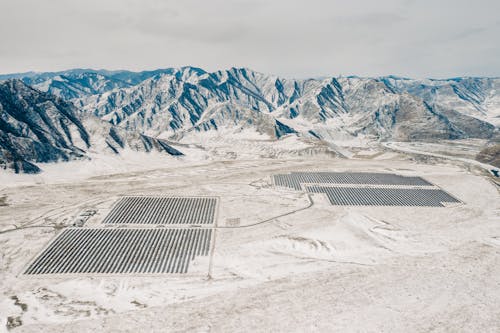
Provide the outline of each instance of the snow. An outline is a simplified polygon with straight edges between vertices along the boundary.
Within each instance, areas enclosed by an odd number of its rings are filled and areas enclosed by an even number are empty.
[[[361,128],[374,122],[369,118],[376,110],[397,109],[401,94],[387,93],[381,81],[359,78],[339,78],[345,106],[337,95],[327,101],[336,107],[320,108],[319,95],[333,80],[280,80],[283,90],[276,89],[276,77],[241,69],[217,72],[216,86],[234,76],[250,93],[231,87],[222,99],[201,86],[188,99],[198,102],[190,109],[178,101],[186,92],[184,83],[197,84],[209,74],[198,75],[194,69],[181,68],[183,82],[174,83],[175,75],[165,74],[147,79],[136,86],[82,97],[81,106],[106,117],[124,117],[126,125],[163,138],[186,155],[177,157],[157,152],[144,153],[125,149],[118,155],[104,152],[107,142],[94,136],[88,158],[69,162],[38,164],[44,172],[35,176],[0,170],[0,279],[0,324],[10,316],[22,319],[22,326],[15,331],[81,332],[96,331],[379,331],[500,331],[500,294],[496,292],[500,283],[500,201],[498,188],[482,169],[493,168],[472,160],[485,139],[432,143],[378,142]],[[83,209],[97,209],[97,214],[89,219],[86,226],[97,227],[120,195],[216,195],[220,200],[213,257],[193,263],[197,270],[184,276],[108,276],[74,275],[29,277],[22,274],[25,267],[64,226],[68,226]],[[464,202],[445,208],[417,207],[332,207],[325,196],[271,187],[270,174],[301,170],[388,172],[423,177]],[[483,100],[456,99],[450,81],[390,79],[390,83],[405,91],[419,84],[440,88],[433,99],[441,105],[497,124],[500,107],[495,87],[498,81],[484,79]],[[188,120],[193,112],[202,110],[200,122],[214,120],[218,131],[196,132],[189,121],[180,122],[179,142],[172,142],[169,107],[179,105],[178,118]],[[288,135],[276,141],[272,135],[274,118],[302,132],[304,136]],[[277,105],[280,92],[290,97],[298,84],[300,98]],[[139,100],[143,102],[125,117],[123,109]],[[312,129],[325,140],[313,140],[304,134]],[[291,105],[301,111],[291,120],[288,113]],[[93,132],[105,130],[89,121],[85,123]],[[319,111],[335,114],[324,121],[319,119]],[[406,96],[408,105],[415,107],[415,99]],[[50,79],[38,86],[48,90]],[[70,127],[72,137],[77,137],[76,128]],[[391,128],[376,128],[383,134]],[[84,142],[79,139],[75,144],[83,148]],[[91,88],[101,88],[98,80]],[[210,266],[210,274],[201,268]]]
[[[210,159],[187,161],[129,152],[122,157],[103,157],[90,161],[71,162],[44,167],[47,176],[23,176],[0,189],[0,197],[5,195],[8,206],[0,207],[0,231],[12,230],[16,226],[24,229],[0,233],[2,247],[0,316],[3,323],[7,316],[20,316],[24,324],[17,331],[83,332],[88,331],[238,331],[428,331],[433,328],[444,331],[495,331],[500,325],[498,313],[499,295],[493,292],[500,281],[500,226],[497,221],[500,208],[499,192],[488,179],[450,161],[439,165],[421,164],[403,159],[398,154],[385,160],[363,159],[333,159],[320,155],[304,158],[214,160]],[[178,277],[96,276],[27,277],[20,274],[25,266],[58,232],[53,228],[32,227],[70,222],[84,207],[92,207],[100,212],[87,223],[96,226],[119,196],[124,194],[216,195],[221,199],[211,280],[203,274]],[[270,174],[309,169],[319,170],[393,172],[421,176],[461,199],[465,204],[444,208],[396,207],[334,207],[320,194],[313,195],[313,206],[302,192],[270,187]],[[277,144],[289,147],[301,143],[292,137]],[[229,219],[239,218],[241,228],[227,228]],[[11,295],[29,306],[25,312],[12,300]],[[215,145],[224,146],[223,140],[214,135]],[[265,137],[255,135],[254,139],[265,143]],[[291,211],[297,212],[281,217],[277,217]]]
[[[67,162],[53,163],[38,163],[37,165],[42,169],[42,173],[33,175],[27,174],[18,174],[8,171],[4,171],[0,172],[0,183],[5,186],[10,186],[26,184],[39,184],[59,182],[69,182],[86,179],[92,177],[114,174],[124,172],[153,170],[159,168],[169,165],[173,166],[182,164],[183,157],[173,157],[166,154],[154,151],[148,153],[133,151],[129,149],[123,149],[119,155],[96,153],[89,153],[89,159],[75,160]]]
[[[392,78],[333,78],[298,80],[284,79],[246,69],[233,69],[211,73],[200,73],[188,68],[180,68],[171,73],[148,78],[134,86],[110,90],[99,95],[85,96],[74,100],[87,111],[94,112],[108,121],[118,116],[123,126],[137,129],[151,136],[164,135],[173,135],[175,131],[191,129],[202,121],[192,121],[200,115],[203,121],[214,121],[217,126],[224,125],[225,121],[239,121],[238,126],[256,127],[256,124],[247,124],[244,119],[221,119],[225,117],[230,118],[226,111],[230,104],[234,110],[247,110],[276,119],[300,131],[314,130],[317,126],[329,129],[329,135],[339,139],[355,136],[357,132],[376,132],[384,136],[395,135],[398,127],[371,120],[375,113],[392,115],[398,111],[402,99],[407,103],[413,101],[415,110],[426,113],[422,100],[435,107],[433,111],[439,113],[444,110],[454,110],[498,125],[499,104],[496,89],[500,80],[465,78],[461,81],[451,80],[404,80]],[[452,123],[461,122],[459,118],[445,113]],[[298,113],[298,117],[289,119],[292,108]],[[453,91],[456,87],[463,92],[464,97]],[[393,94],[385,84],[389,84],[396,90]],[[428,119],[428,125],[437,126]],[[282,84],[276,85],[277,79]],[[478,133],[467,133],[473,136]],[[224,84],[224,89],[219,88]]]
[[[425,148],[429,145],[421,143],[415,143],[417,144],[402,142],[388,142],[382,144],[391,149],[397,150],[409,153],[420,154],[424,155],[452,160],[465,163],[471,165],[479,167],[489,172],[493,170],[499,171],[499,169],[495,166],[480,162],[470,158],[465,158],[453,156],[447,154],[425,151]],[[419,150],[418,147],[423,145],[424,150]],[[443,146],[443,149],[450,149],[445,146]],[[417,146],[417,149],[413,148],[413,146]],[[431,147],[434,145],[430,145]]]

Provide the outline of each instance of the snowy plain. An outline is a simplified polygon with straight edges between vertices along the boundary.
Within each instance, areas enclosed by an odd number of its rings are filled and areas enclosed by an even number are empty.
[[[443,331],[498,332],[500,326],[500,245],[500,196],[498,187],[484,170],[457,161],[407,154],[367,143],[350,148],[350,159],[339,158],[327,148],[289,137],[276,144],[259,137],[250,142],[233,141],[217,136],[204,142],[203,150],[196,146],[197,140],[183,142],[192,154],[177,159],[153,154],[126,153],[121,157],[99,155],[90,160],[44,165],[41,175],[16,175],[0,172],[0,245],[2,250],[0,264],[0,321],[5,324],[8,317],[17,317],[23,322],[13,332],[164,331],[226,332],[243,331],[307,331],[378,332],[410,331],[414,332]],[[27,264],[66,226],[85,208],[97,209],[98,213],[88,221],[88,226],[97,226],[120,195],[207,195],[220,197],[214,252],[209,260],[197,262],[200,274],[143,276],[92,276],[86,275],[26,276],[22,273]],[[300,170],[386,172],[423,177],[460,199],[462,203],[444,207],[332,207],[324,197],[272,186],[271,174]]]

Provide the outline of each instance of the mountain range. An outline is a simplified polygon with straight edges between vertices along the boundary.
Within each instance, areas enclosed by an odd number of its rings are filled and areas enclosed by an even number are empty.
[[[173,155],[181,155],[182,153],[171,147],[164,141],[146,136],[134,131],[129,131],[113,125],[94,116],[82,114],[72,103],[49,93],[42,92],[29,86],[17,79],[13,79],[0,83],[0,168],[7,169],[12,169],[16,172],[35,173],[42,171],[35,163],[64,161],[87,158],[89,153],[93,151],[105,152],[117,154],[123,149],[127,148],[137,151],[146,151],[157,150]]]
[[[0,75],[0,126],[0,163],[19,171],[37,171],[34,163],[82,158],[92,149],[116,153],[125,148],[144,150],[156,149],[174,155],[183,154],[168,144],[166,140],[181,141],[192,134],[219,131],[230,132],[253,131],[276,141],[289,134],[332,143],[351,138],[365,138],[371,140],[426,140],[480,138],[497,142],[499,138],[500,112],[500,79],[494,78],[412,79],[391,76],[376,78],[344,77],[329,77],[317,79],[289,79],[241,68],[209,72],[193,67],[181,67],[139,72],[78,69],[59,72]]]

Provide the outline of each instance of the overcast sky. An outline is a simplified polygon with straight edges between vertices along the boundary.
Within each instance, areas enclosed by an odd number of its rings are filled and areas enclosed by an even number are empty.
[[[391,74],[413,77],[500,76],[500,0],[494,0],[274,0],[71,0],[0,0],[0,73],[61,70],[75,67],[138,70],[191,65],[211,70],[233,67],[248,67],[258,71],[290,77],[306,77],[336,75],[378,76]]]

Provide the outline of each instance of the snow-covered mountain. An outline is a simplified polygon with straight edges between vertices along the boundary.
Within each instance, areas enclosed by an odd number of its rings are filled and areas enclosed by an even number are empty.
[[[209,73],[197,68],[185,67],[177,69],[166,70],[129,87],[114,88],[102,93],[90,95],[84,94],[73,100],[76,105],[84,110],[123,128],[140,131],[152,136],[182,136],[192,131],[216,130],[221,127],[239,129],[253,128],[260,133],[267,133],[276,138],[286,134],[297,132],[329,140],[343,137],[364,135],[382,139],[413,140],[466,138],[470,137],[489,138],[495,135],[500,119],[499,79],[482,79],[468,78],[445,80],[408,80],[391,77],[381,78],[366,78],[348,77],[300,80],[285,79],[252,71],[243,67]]]
[[[415,80],[403,78],[391,77],[386,77],[378,79],[395,92],[400,93],[408,93],[421,98],[428,104],[434,107],[450,109],[488,122],[500,126],[500,79],[496,78],[475,78],[471,77],[463,78],[457,78],[445,80]]]
[[[243,68],[234,68],[210,73],[195,67],[182,67],[143,72],[91,70],[80,69],[54,73],[27,74],[23,81],[37,88],[71,100],[77,107],[122,128],[142,132],[151,136],[180,137],[194,131],[216,130],[221,127],[239,129],[251,128],[260,133],[265,133],[275,138],[292,133],[299,133],[328,140],[363,135],[383,139],[412,140],[469,138],[490,138],[496,135],[500,119],[500,79],[490,78],[463,78],[443,80],[416,80],[393,77],[369,78],[347,77],[300,80],[286,79],[256,72]]]
[[[86,158],[88,152],[92,150],[117,154],[124,148],[140,151],[158,150],[173,155],[180,155],[181,153],[167,144],[163,141],[117,127],[96,117],[83,114],[70,102],[49,93],[45,93],[31,87],[16,78],[0,83],[0,167],[13,169],[17,172],[35,173],[40,171],[36,163],[43,162],[64,161],[74,159]]]
[[[172,138],[179,140],[196,133],[196,137],[205,131],[239,132],[263,134],[273,140],[292,134],[333,143],[337,140],[364,137],[379,140],[424,140],[474,138],[498,140],[500,119],[500,78],[461,78],[442,80],[415,80],[390,76],[377,78],[339,77],[299,80],[282,78],[241,68],[209,72],[193,67],[183,67],[140,72],[77,69],[62,72],[11,74],[27,84],[71,102],[85,115],[92,115],[107,122],[110,127],[102,132],[103,125],[98,126],[101,135],[112,137],[118,132],[131,133],[142,138],[149,137]],[[86,146],[78,145],[78,149],[85,150]],[[4,74],[0,80],[10,78]],[[74,150],[73,154],[79,154],[79,150]]]
[[[67,99],[72,99],[102,93],[113,89],[133,86],[155,75],[163,73],[172,73],[175,69],[162,69],[151,71],[134,72],[122,70],[114,71],[86,69],[73,69],[59,72],[44,72],[40,73],[32,72],[0,75],[0,81],[11,79],[19,79],[31,86],[45,92],[49,92],[59,97]]]

